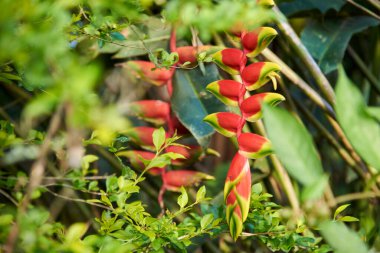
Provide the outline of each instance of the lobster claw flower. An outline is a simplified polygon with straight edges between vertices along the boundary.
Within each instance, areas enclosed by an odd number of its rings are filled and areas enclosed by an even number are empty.
[[[207,116],[203,119],[206,122],[213,126],[216,131],[227,137],[230,137],[235,136],[240,126],[242,118],[241,116],[233,113],[227,112],[220,112],[218,113],[214,113]]]
[[[245,52],[248,57],[254,57],[256,56],[268,46],[276,36],[278,32],[274,29],[270,27],[261,27],[259,28],[258,28],[253,31],[246,33],[243,37],[241,41]]]
[[[205,88],[212,93],[221,101],[225,104],[227,105],[234,106],[238,106],[239,95],[240,96],[244,94],[240,94],[243,84],[233,80],[219,80],[208,84],[209,85]]]
[[[241,72],[240,71],[246,64],[247,59],[243,52],[241,50],[233,48],[229,48],[216,52],[213,56],[213,61],[222,69],[232,75],[237,75]]]
[[[144,170],[146,166],[144,164],[142,160],[143,159],[147,160],[151,160],[155,157],[155,153],[154,153],[146,151],[126,150],[128,151],[120,151],[116,153],[117,156],[122,157],[126,157],[129,161],[131,164],[133,168],[138,169],[142,171]],[[153,175],[157,175],[161,174],[165,167],[154,167],[150,169],[149,169],[148,173],[149,173]]]
[[[239,153],[242,155],[248,158],[252,159],[256,159],[264,157],[272,153],[273,152],[272,147],[272,146],[269,140],[259,135],[251,133],[243,133],[238,137]]]
[[[198,56],[202,53],[206,53],[206,55],[210,55],[216,51],[221,49],[219,48],[221,47],[216,47],[209,45],[203,45],[198,47],[188,46],[179,47],[175,50],[178,54],[179,58],[178,63],[183,64],[186,62],[195,63],[198,61]]]
[[[277,88],[277,84],[276,77],[278,77],[278,73],[280,69],[279,65],[276,64],[271,62],[257,62],[251,64],[245,68],[244,69],[241,74],[243,81],[244,84],[249,91],[258,89],[267,83],[271,80],[273,84],[275,90]]]
[[[166,153],[171,152],[179,154],[180,154],[185,157],[185,159],[181,158],[176,159],[172,160],[172,165],[179,166],[190,163],[198,159],[202,154],[202,150],[201,146],[190,146],[186,147],[180,146],[170,146],[165,149]]]
[[[152,62],[146,61],[141,61],[135,60],[137,61],[128,61],[125,66],[132,71],[133,74],[139,78],[140,78],[154,85],[159,86],[165,85],[171,78],[173,73],[172,71],[167,69],[161,68],[156,68],[156,67]]]
[[[154,131],[157,129],[153,127],[139,126],[141,127],[136,127],[129,129],[128,130],[124,132],[132,141],[143,148],[148,150],[155,151],[155,149],[152,136]]]
[[[200,181],[205,180],[210,180],[214,179],[214,177],[205,173],[200,172],[191,170],[173,170],[171,171],[167,171],[166,173],[162,174],[163,186],[164,184],[165,189],[172,191],[180,191],[181,187],[187,187],[195,185],[197,185]]]
[[[256,0],[257,4],[264,7],[273,7],[275,4],[274,0]]]
[[[243,228],[243,223],[246,219],[248,215],[251,192],[251,174],[250,169],[249,162],[247,158],[238,153],[234,157],[231,163],[226,179],[224,189],[224,199],[226,203],[226,218],[230,229],[230,233],[234,240],[236,241],[238,237],[241,233]]]
[[[240,108],[243,116],[247,121],[254,122],[258,120],[262,117],[262,112],[261,107],[263,102],[264,103],[273,106],[274,106],[281,102],[285,100],[285,97],[278,93],[266,92],[264,93],[259,93],[251,96],[243,101]]]
[[[170,105],[166,102],[158,100],[139,100],[141,101],[132,102],[129,107],[130,111],[137,115],[138,116],[148,121],[158,125],[162,125],[165,124],[170,116]]]

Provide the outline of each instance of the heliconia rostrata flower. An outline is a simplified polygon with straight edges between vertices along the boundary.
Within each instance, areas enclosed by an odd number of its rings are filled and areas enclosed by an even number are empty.
[[[132,113],[150,122],[154,123],[158,125],[162,125],[165,124],[170,116],[170,107],[169,103],[163,101],[157,100],[139,100],[141,101],[137,101],[130,103],[129,108]]]
[[[156,125],[162,125],[166,124],[168,129],[166,133],[166,138],[170,137],[176,132],[180,135],[189,134],[188,130],[184,127],[175,115],[171,113],[171,107],[169,102],[158,100],[141,100],[129,103],[129,113]],[[130,128],[124,132],[130,139],[135,144],[148,151],[140,150],[123,150],[116,153],[117,157],[124,157],[128,159],[132,167],[141,171],[146,168],[146,162],[153,160],[157,154],[149,151],[156,151],[154,146],[152,134],[157,128],[145,126]],[[167,166],[150,168],[147,173],[155,176],[160,174],[163,183],[158,196],[158,201],[161,208],[164,208],[163,195],[166,190],[175,191],[179,191],[181,187],[186,187],[198,184],[202,180],[209,180],[215,178],[205,173],[191,170],[175,170],[167,171]],[[172,95],[172,79],[175,69],[157,68],[152,62],[144,61],[130,61],[121,65],[129,70],[134,76],[143,80],[156,86],[166,86],[169,97]],[[182,166],[187,165],[202,158],[204,153],[200,146],[190,146],[186,148],[183,146],[170,146],[165,149],[166,153],[174,153],[182,155],[184,158],[171,159],[171,164],[175,166]],[[207,56],[215,52],[215,46],[202,46],[196,47],[188,46],[176,48],[175,42],[171,48],[171,52],[177,52],[179,56],[178,64],[183,64],[186,62],[197,63],[199,54],[203,53]],[[176,38],[172,33],[172,38],[174,43]]]
[[[263,27],[250,32],[234,30],[234,34],[240,37],[243,50],[228,48],[218,52],[213,55],[213,61],[223,70],[233,76],[237,80],[223,80],[215,81],[209,84],[206,89],[216,96],[220,101],[230,106],[237,106],[240,110],[240,115],[229,112],[221,112],[210,114],[203,119],[212,126],[220,133],[228,137],[237,137],[238,150],[232,161],[226,179],[224,189],[224,197],[226,205],[226,219],[230,229],[231,235],[235,241],[243,230],[243,223],[247,218],[249,209],[251,190],[251,174],[250,170],[249,159],[256,159],[264,157],[272,153],[272,149],[270,141],[262,136],[251,133],[243,133],[243,128],[246,120],[252,122],[259,120],[262,116],[262,104],[267,104],[273,106],[286,99],[280,94],[271,92],[259,93],[251,96],[249,92],[260,88],[271,81],[276,90],[276,79],[281,68],[276,64],[269,62],[255,62],[246,66],[247,62],[247,57],[253,57],[258,55],[273,40],[277,33],[273,28]],[[258,1],[259,4],[263,3],[267,4],[271,1]]]

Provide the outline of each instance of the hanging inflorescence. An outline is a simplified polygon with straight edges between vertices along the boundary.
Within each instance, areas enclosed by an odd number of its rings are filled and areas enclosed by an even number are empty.
[[[253,122],[259,120],[262,116],[262,105],[267,104],[273,106],[286,99],[281,94],[270,92],[258,93],[250,96],[249,91],[257,90],[266,84],[271,81],[276,90],[276,80],[280,69],[277,64],[269,62],[255,62],[247,65],[247,61],[251,60],[267,47],[277,34],[275,29],[268,27],[262,27],[250,32],[240,32],[235,34],[240,38],[241,44],[243,49],[229,48],[219,51],[213,55],[214,62],[222,69],[234,77],[234,80],[219,80],[209,84],[206,89],[214,94],[217,98],[227,105],[240,109],[240,114],[229,112],[219,112],[208,115],[204,120],[214,127],[218,132],[228,137],[237,139],[238,146],[238,150],[231,163],[226,179],[224,189],[224,198],[226,205],[226,217],[232,237],[236,240],[243,230],[243,223],[246,219],[248,215],[251,191],[251,175],[249,161],[248,159],[257,159],[266,156],[272,152],[271,144],[269,140],[259,135],[248,132],[242,132],[246,121]]]

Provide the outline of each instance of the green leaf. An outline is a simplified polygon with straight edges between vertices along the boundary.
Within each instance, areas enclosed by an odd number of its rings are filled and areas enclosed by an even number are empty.
[[[279,5],[280,10],[287,16],[291,16],[291,15],[296,13],[302,11],[317,9],[322,13],[324,13],[331,9],[333,9],[337,11],[339,11],[341,7],[345,4],[346,0],[330,0],[326,1],[316,0],[292,0],[294,1],[281,3]]]
[[[88,228],[88,225],[84,223],[76,223],[72,225],[71,225],[68,230],[66,234],[65,238],[67,242],[72,242],[80,239],[86,232]]]
[[[322,235],[326,241],[330,244],[335,251],[333,252],[340,253],[367,253],[368,250],[364,242],[360,238],[358,234],[351,230],[346,227],[343,223],[329,221],[321,224],[321,231]]]
[[[185,207],[188,202],[188,195],[184,187],[181,187],[181,194],[178,198],[177,202],[178,204],[181,208],[181,209]]]
[[[352,35],[365,29],[368,27],[378,25],[379,21],[370,17],[348,17],[350,18],[338,19],[332,19],[320,21],[314,21],[307,25],[303,31],[301,37],[302,41],[312,55],[317,61],[325,74],[337,69],[338,65],[342,60],[349,41]]]
[[[196,201],[199,202],[203,200],[205,198],[206,190],[205,186],[202,186],[202,188],[201,186],[197,192],[196,197]]]
[[[334,214],[334,215],[333,219],[335,220],[337,216],[338,215],[342,212],[349,206],[351,205],[349,204],[344,204],[346,205],[342,205],[337,208]]]
[[[193,135],[202,147],[207,147],[213,133],[215,132],[213,128],[203,121],[204,117],[211,113],[225,111],[227,108],[210,93],[206,91],[205,87],[210,83],[219,79],[220,79],[218,71],[215,65],[211,64],[205,64],[205,74],[204,76],[199,68],[188,70],[180,69],[176,70],[173,81],[173,85],[172,108],[180,121]]]
[[[153,133],[153,142],[155,147],[157,151],[160,150],[160,149],[165,142],[166,136],[165,131],[163,127],[159,127],[161,128],[155,130]]]
[[[325,188],[328,184],[329,179],[328,175],[324,174],[318,178],[314,183],[309,185],[304,188],[301,194],[301,199],[304,200],[309,200],[318,199],[323,193],[325,189]]]
[[[264,105],[264,123],[276,154],[284,165],[291,176],[305,186],[310,186],[314,184],[323,177],[323,170],[321,162],[311,136],[308,131],[299,120],[283,109],[267,106]]]
[[[175,159],[186,159],[186,157],[181,154],[173,152],[167,152],[169,153],[162,154],[161,157],[167,157],[174,160]]]
[[[345,222],[355,222],[359,221],[359,219],[355,217],[351,216],[344,216],[337,219],[337,220]]]
[[[209,226],[213,220],[214,217],[213,214],[209,213],[211,214],[206,214],[206,215],[202,217],[200,224],[201,224],[201,228],[202,230],[206,228],[208,227],[206,226]]]
[[[256,194],[258,195],[262,193],[263,189],[262,185],[261,183],[257,183],[253,185],[252,184],[251,191],[251,192]]]
[[[380,158],[379,154],[380,146],[380,124],[370,115],[364,102],[360,91],[353,85],[346,75],[343,68],[340,68],[338,81],[336,89],[336,106],[337,118],[349,140],[355,149],[362,157],[366,162],[375,168],[380,171]]]

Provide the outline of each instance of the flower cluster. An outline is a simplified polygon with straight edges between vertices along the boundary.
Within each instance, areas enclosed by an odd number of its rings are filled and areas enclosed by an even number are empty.
[[[250,96],[249,91],[257,90],[272,80],[274,88],[276,89],[276,83],[277,73],[280,69],[277,64],[269,62],[256,62],[252,63],[247,66],[247,61],[258,55],[264,49],[268,46],[277,34],[275,29],[268,27],[262,27],[250,32],[239,32],[234,34],[240,38],[242,49],[230,48],[224,49],[214,54],[213,57],[214,62],[222,69],[234,77],[234,80],[219,80],[209,84],[206,89],[214,94],[217,98],[227,105],[240,109],[240,114],[229,112],[220,112],[207,115],[204,120],[215,128],[218,132],[227,137],[236,137],[239,149],[232,161],[226,178],[224,190],[224,197],[226,205],[226,218],[230,228],[230,232],[235,241],[241,233],[243,228],[243,223],[246,219],[248,215],[251,190],[251,175],[249,161],[248,159],[257,159],[266,156],[272,152],[271,145],[268,139],[253,133],[243,131],[246,121],[251,122],[259,120],[262,116],[262,105],[266,104],[274,106],[285,99],[281,94],[270,92],[258,93]]]
[[[129,129],[124,133],[131,139],[131,141],[143,150],[125,150],[117,152],[117,156],[127,158],[134,169],[145,170],[144,160],[153,160],[156,155],[156,149],[153,138],[153,132],[160,126],[167,126],[166,138],[170,138],[176,133],[180,135],[184,135],[189,133],[185,127],[180,123],[178,119],[171,110],[170,102],[159,100],[142,100],[129,103],[129,108],[130,114],[138,117],[149,123],[153,124],[153,126],[140,126]],[[198,183],[202,180],[213,179],[213,177],[207,174],[193,170],[177,169],[178,168],[188,167],[193,163],[203,158],[203,152],[201,147],[196,145],[184,146],[177,146],[168,146],[165,150],[166,153],[172,153],[179,154],[181,158],[173,158],[170,163],[175,170],[168,170],[168,164],[163,163],[159,166],[156,166],[149,169],[148,173],[155,176],[161,176],[162,184],[158,198],[159,203],[162,208],[164,208],[163,195],[166,190],[173,191],[180,191],[180,187],[186,187],[194,185]],[[155,86],[166,86],[170,97],[172,92],[172,79],[175,69],[157,68],[152,62],[135,60],[126,62],[123,66],[129,70],[133,75]],[[204,50],[209,48],[205,46],[198,48],[188,46],[186,47],[173,48],[172,51],[177,52],[179,56],[178,64],[182,64],[186,62],[194,64],[197,60],[197,55]]]

